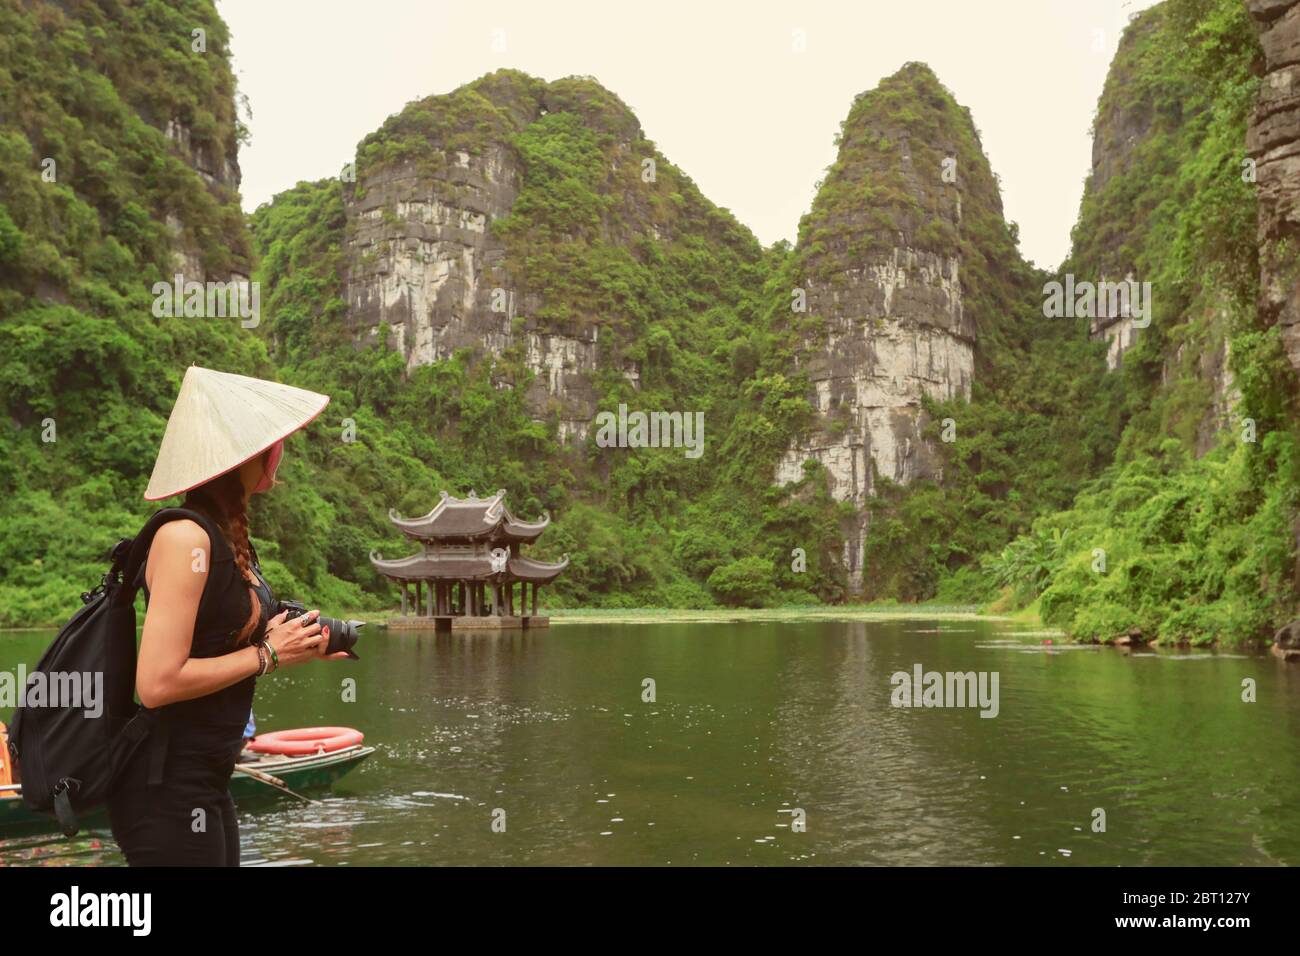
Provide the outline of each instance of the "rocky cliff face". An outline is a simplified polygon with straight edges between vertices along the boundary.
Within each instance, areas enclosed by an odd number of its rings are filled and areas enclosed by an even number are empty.
[[[1194,424],[1186,437],[1199,455],[1210,449],[1230,422],[1239,396],[1229,361],[1230,311],[1222,294],[1193,289],[1171,264],[1173,237],[1190,248],[1198,246],[1178,219],[1180,204],[1191,202],[1203,186],[1188,171],[1190,159],[1207,150],[1207,127],[1230,107],[1211,93],[1205,79],[1171,61],[1169,49],[1186,40],[1190,7],[1162,3],[1131,17],[1107,76],[1094,123],[1092,165],[1073,234],[1072,252],[1062,269],[1078,282],[1122,282],[1151,283],[1142,324],[1124,309],[1089,317],[1089,336],[1107,341],[1107,366],[1114,371],[1140,340],[1149,339],[1153,350],[1143,358],[1160,364],[1159,388],[1165,392],[1182,391],[1188,398],[1178,416]],[[1249,196],[1244,194],[1232,206],[1248,215]],[[1226,224],[1220,224],[1223,235],[1231,231]]]
[[[1158,8],[1134,16],[1120,43],[1107,75],[1094,120],[1091,170],[1085,185],[1084,213],[1075,235],[1085,234],[1091,240],[1085,249],[1072,257],[1070,268],[1082,270],[1075,274],[1075,282],[1143,281],[1131,241],[1132,223],[1112,223],[1107,227],[1094,229],[1087,219],[1089,200],[1124,191],[1129,174],[1146,175],[1149,158],[1145,150],[1154,130],[1166,128],[1171,119],[1156,108],[1163,89],[1134,79],[1146,76],[1142,59],[1152,35],[1162,26],[1163,19]],[[1100,314],[1089,318],[1088,333],[1091,338],[1107,340],[1107,366],[1113,370],[1120,367],[1123,355],[1135,345],[1141,332],[1131,316],[1119,311],[1114,314]]]
[[[405,354],[410,367],[445,360],[462,348],[499,357],[522,344],[525,365],[535,374],[528,403],[541,416],[553,401],[558,410],[560,438],[583,437],[596,408],[590,381],[598,366],[598,325],[568,335],[524,318],[541,310],[542,296],[518,287],[506,268],[506,243],[490,231],[490,225],[509,216],[523,179],[519,161],[507,145],[498,142],[474,154],[462,149],[439,152],[440,164],[434,168],[414,162],[379,168],[364,176],[346,204],[350,233],[346,296],[351,326],[358,335],[375,336],[386,322],[393,345]]]
[[[376,336],[384,323],[411,367],[445,360],[462,349],[496,360],[513,359],[531,374],[526,400],[536,418],[554,420],[561,441],[583,441],[597,407],[596,378],[608,368],[637,388],[642,380],[637,340],[654,317],[605,296],[590,264],[612,255],[637,269],[653,269],[646,242],[669,244],[707,231],[695,213],[718,213],[646,141],[633,114],[595,81],[579,78],[548,83],[510,71],[499,71],[449,94],[414,103],[361,144],[355,188],[346,189],[348,322],[358,339]],[[599,206],[571,208],[564,192],[569,184],[602,199]],[[725,238],[756,260],[759,247],[738,225]],[[665,190],[676,190],[677,209],[662,203]]]
[[[1259,28],[1265,73],[1248,133],[1247,152],[1256,164],[1259,210],[1259,234],[1261,266],[1259,307],[1263,317],[1281,328],[1284,347],[1293,367],[1300,369],[1300,270],[1295,266],[1300,233],[1300,22],[1300,3],[1295,0],[1249,0],[1248,7]]]
[[[168,5],[107,5],[86,0],[35,0],[29,4],[0,4],[0,193],[0,219],[10,220],[26,238],[15,247],[0,285],[42,300],[102,308],[103,296],[86,295],[85,283],[108,279],[124,290],[123,276],[135,271],[135,282],[150,286],[156,273],[182,272],[188,280],[222,279],[249,272],[250,245],[238,197],[238,125],[227,31],[211,2],[184,0]],[[200,50],[193,45],[193,32],[202,29],[207,42]],[[15,309],[22,297],[1,295]]]
[[[164,134],[177,152],[199,176],[211,195],[219,201],[230,202],[237,196],[241,179],[241,173],[233,140],[228,144],[216,139],[197,140],[190,125],[180,118],[172,117],[161,127]],[[188,279],[225,281],[232,278],[238,281],[247,281],[250,270],[246,251],[227,268],[208,276],[204,265],[202,251],[181,215],[168,214],[166,221],[174,239],[173,260],[175,269]]]
[[[928,422],[922,399],[969,398],[976,371],[979,322],[964,301],[963,280],[972,259],[983,269],[990,239],[1001,244],[1000,255],[1020,261],[1008,236],[997,188],[970,118],[926,66],[911,63],[871,92],[859,97],[843,125],[838,156],[801,227],[796,254],[791,331],[796,340],[794,369],[808,378],[817,415],[814,427],[789,448],[776,471],[778,484],[799,480],[804,460],[815,459],[827,469],[833,496],[858,506],[857,517],[846,523],[844,562],[851,590],[861,589],[866,516],[862,509],[881,478],[901,484],[938,475],[933,449],[923,432]],[[806,297],[806,312],[797,311],[799,288]]]
[[[524,79],[512,109],[500,110],[490,97],[501,85],[483,84],[486,102],[473,105],[493,110],[496,136],[481,139],[470,134],[469,124],[456,123],[456,110],[470,98],[461,91],[410,106],[405,113],[439,118],[419,151],[389,162],[380,152],[372,162],[359,161],[357,187],[346,194],[345,208],[349,226],[346,297],[349,323],[358,336],[376,336],[387,323],[393,345],[405,354],[409,367],[448,359],[461,348],[500,357],[521,343],[526,351],[525,363],[537,375],[529,402],[540,416],[552,398],[559,407],[560,436],[583,433],[596,408],[588,382],[597,365],[595,326],[579,335],[558,335],[519,318],[536,313],[542,304],[537,293],[519,289],[506,269],[506,242],[490,228],[510,214],[523,181],[522,162],[508,140],[544,113],[544,86]],[[389,132],[401,130],[401,116]],[[382,133],[370,142],[387,142]]]

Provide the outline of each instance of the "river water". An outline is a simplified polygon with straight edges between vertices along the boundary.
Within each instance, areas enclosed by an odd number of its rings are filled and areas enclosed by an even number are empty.
[[[327,724],[356,726],[379,751],[309,806],[287,799],[246,807],[241,814],[244,858],[280,865],[572,864],[1175,865],[1300,865],[1300,668],[1266,655],[1183,651],[1141,652],[1053,643],[1041,632],[998,622],[893,620],[877,623],[574,624],[517,635],[438,635],[375,631],[362,639],[359,662],[323,662],[283,672],[260,682],[256,710],[260,730]],[[927,671],[998,674],[998,716],[984,719],[975,707],[891,707],[891,674]],[[0,863],[122,863],[108,834],[92,833],[72,841],[28,837],[0,843]],[[0,669],[33,664],[53,633],[0,634]],[[355,678],[355,702],[346,700],[345,678]],[[1255,702],[1242,701],[1246,678],[1253,682]]]

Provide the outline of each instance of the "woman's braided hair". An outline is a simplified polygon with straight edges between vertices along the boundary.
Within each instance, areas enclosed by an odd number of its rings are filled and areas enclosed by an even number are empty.
[[[249,617],[235,638],[235,646],[245,646],[258,626],[261,615],[261,602],[255,589],[255,579],[252,569],[252,548],[249,540],[248,495],[236,468],[188,492],[185,505],[201,512],[211,518],[221,531],[231,549],[241,579],[248,588],[250,609]]]

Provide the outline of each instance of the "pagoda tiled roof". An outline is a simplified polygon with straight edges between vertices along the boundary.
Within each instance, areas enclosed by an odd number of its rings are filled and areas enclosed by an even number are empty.
[[[426,515],[414,518],[405,518],[394,510],[389,513],[390,521],[408,537],[421,541],[444,540],[487,540],[530,542],[535,541],[549,525],[550,517],[545,512],[540,520],[531,522],[519,519],[511,513],[505,503],[506,491],[500,490],[488,498],[478,498],[472,490],[466,499],[457,498],[444,491],[440,502]]]

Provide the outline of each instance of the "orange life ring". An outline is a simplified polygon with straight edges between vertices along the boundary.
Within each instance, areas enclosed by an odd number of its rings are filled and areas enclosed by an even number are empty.
[[[0,786],[9,786],[17,783],[14,771],[10,764],[10,756],[7,746],[8,733],[6,725],[0,721]],[[0,791],[0,798],[19,796],[14,790]]]
[[[345,727],[315,727],[286,730],[256,735],[247,744],[248,749],[258,753],[297,756],[335,752],[361,743],[365,737],[360,731]]]

